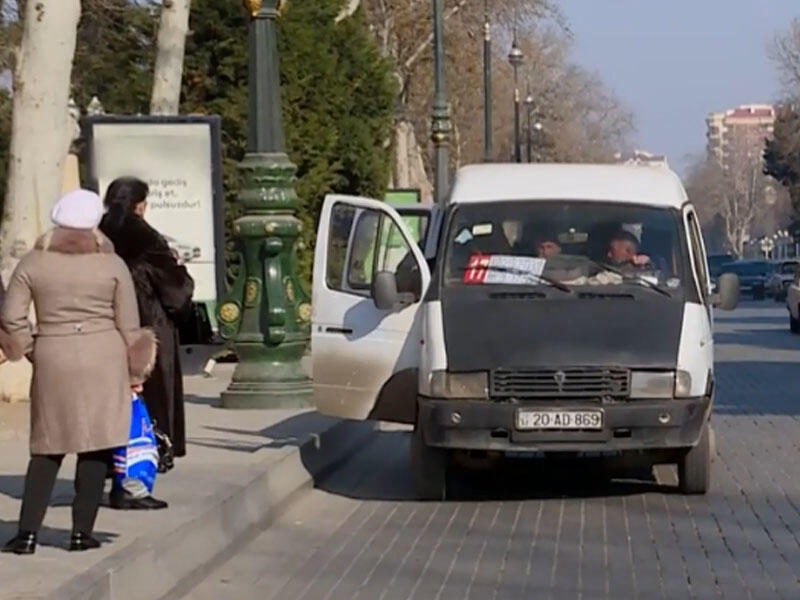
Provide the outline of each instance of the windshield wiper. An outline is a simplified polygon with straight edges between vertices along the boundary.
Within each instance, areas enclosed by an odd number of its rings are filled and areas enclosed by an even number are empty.
[[[552,278],[542,274],[536,275],[524,270],[498,266],[494,265],[488,265],[481,268],[484,268],[488,270],[500,272],[516,274],[535,278],[539,281],[542,281],[559,290],[566,293],[571,294],[576,293],[570,287]]]
[[[628,279],[632,278],[638,282],[642,283],[657,292],[671,298],[672,294],[668,291],[650,280],[641,275],[633,273],[627,273],[613,266],[595,260],[589,259],[591,263],[597,267],[616,274],[620,276],[624,279],[628,278]]]

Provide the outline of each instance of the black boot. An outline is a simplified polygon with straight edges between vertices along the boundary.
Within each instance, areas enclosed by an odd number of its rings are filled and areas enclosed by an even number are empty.
[[[36,548],[37,538],[37,533],[28,531],[20,531],[15,537],[7,542],[0,551],[3,553],[11,553],[21,555],[29,555],[34,554]]]
[[[135,498],[127,492],[123,490],[115,489],[109,494],[109,503],[110,507],[119,510],[158,510],[168,508],[168,503],[164,501],[156,499],[150,496]]]
[[[74,532],[71,537],[69,549],[70,552],[79,551],[83,551],[100,548],[101,544],[100,542],[89,534],[80,532]]]

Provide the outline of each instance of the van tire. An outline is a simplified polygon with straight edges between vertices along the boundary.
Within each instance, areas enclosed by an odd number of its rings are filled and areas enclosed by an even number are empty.
[[[710,425],[707,421],[703,427],[701,435],[697,445],[685,452],[678,461],[678,482],[681,493],[686,494],[705,494],[710,487],[711,456]]]
[[[794,317],[793,317],[790,312],[790,331],[795,334],[800,333],[800,321]],[[800,312],[800,307],[798,309]]]
[[[416,495],[419,500],[444,501],[447,496],[447,468],[448,458],[446,450],[427,446],[424,441],[420,425],[417,424],[411,437],[409,458],[412,478]]]

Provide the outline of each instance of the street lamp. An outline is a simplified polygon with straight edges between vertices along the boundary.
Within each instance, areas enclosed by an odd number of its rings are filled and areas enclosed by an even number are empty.
[[[489,0],[484,0],[484,127],[484,161],[489,163],[492,159],[493,152],[492,143],[492,99],[491,76],[491,26],[489,8]]]
[[[432,116],[432,139],[435,150],[435,202],[443,207],[446,201],[449,183],[449,156],[448,145],[451,128],[450,113],[445,90],[445,75],[444,66],[442,0],[433,0],[434,40],[434,69],[435,89]]]
[[[296,168],[287,157],[282,122],[276,24],[283,0],[243,0],[249,15],[249,107],[247,152],[239,167],[242,177],[242,187],[238,196],[245,213],[233,223],[240,263],[237,278],[217,311],[222,338],[233,339],[238,361],[231,384],[221,397],[225,408],[260,408],[301,407],[310,405],[311,382],[300,365],[308,344],[310,312],[309,300],[299,283],[296,271],[295,244],[302,225],[295,215],[298,205],[294,184]]]
[[[539,145],[539,149],[537,152],[537,162],[542,162],[542,155],[541,150],[542,146],[541,141],[542,143],[542,138],[541,134],[543,130],[543,124],[537,120],[533,125],[534,132],[536,133],[536,139]]]
[[[524,55],[518,44],[516,25],[515,27],[512,46],[508,58],[509,62],[513,68],[514,74],[514,156],[517,163],[521,163],[520,123],[520,95],[518,81],[518,70],[524,60]]]

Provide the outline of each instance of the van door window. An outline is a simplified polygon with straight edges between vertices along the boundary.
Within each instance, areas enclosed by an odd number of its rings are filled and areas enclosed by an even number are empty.
[[[378,211],[359,209],[343,204],[338,204],[332,209],[328,252],[327,281],[328,288],[368,297],[375,272],[388,271],[396,275],[398,282],[398,292],[420,293],[421,281],[418,265],[398,226],[386,215]],[[407,217],[415,220],[412,235],[423,231],[427,225],[427,218],[423,215]]]
[[[329,232],[326,277],[327,288],[335,290],[344,290],[345,264],[347,260],[348,245],[351,235],[356,212],[354,207],[343,204],[337,204],[332,208]]]
[[[374,258],[374,253],[380,222],[380,214],[373,211],[364,211],[359,214],[355,230],[347,270],[347,283],[353,290],[368,290],[372,281]]]
[[[687,213],[687,220],[689,228],[689,237],[692,249],[692,254],[694,258],[695,268],[701,295],[704,300],[707,300],[708,294],[708,280],[709,282],[707,267],[706,258],[703,248],[699,226],[696,215],[692,210]]]

